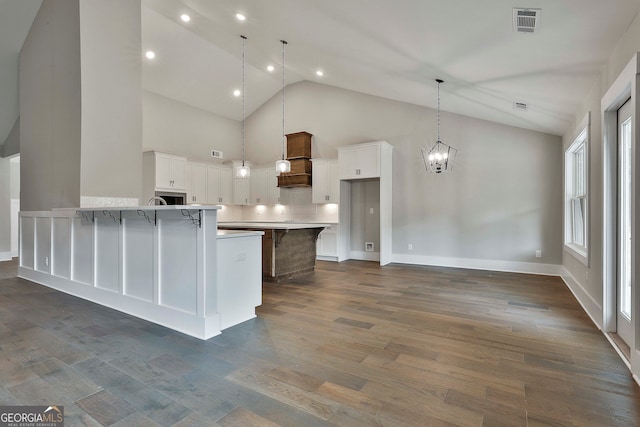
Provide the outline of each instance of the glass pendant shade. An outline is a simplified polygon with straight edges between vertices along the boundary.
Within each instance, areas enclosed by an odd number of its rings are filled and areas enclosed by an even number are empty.
[[[241,165],[236,167],[236,177],[241,178],[246,178],[250,176],[250,170],[249,166]]]
[[[291,171],[291,164],[289,160],[284,159],[276,161],[276,171],[282,173],[287,173]]]

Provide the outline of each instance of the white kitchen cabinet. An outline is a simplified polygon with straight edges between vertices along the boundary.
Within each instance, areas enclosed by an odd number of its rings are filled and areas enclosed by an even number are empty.
[[[232,204],[234,200],[233,198],[232,171],[230,167],[208,165],[206,173],[207,185],[207,195],[206,199],[208,204]]]
[[[321,260],[338,261],[338,242],[337,233],[338,225],[332,225],[326,228],[320,233],[316,242],[316,258]],[[315,168],[314,173],[315,175]]]
[[[186,182],[187,204],[195,203],[200,204],[207,203],[207,165],[205,164],[194,163],[188,162],[186,166]]]
[[[155,155],[155,184],[156,189],[173,191],[177,190],[186,191],[186,158],[173,155],[155,152],[151,152]]]
[[[339,203],[339,197],[340,179],[338,167],[338,161],[334,159],[312,159],[313,164],[312,187],[312,203],[316,204],[321,203]]]
[[[380,177],[380,162],[381,148],[379,143],[374,142],[342,147],[338,147],[339,178],[345,180],[358,179],[375,178]]]
[[[250,189],[250,178],[233,178],[233,205],[249,205]],[[253,176],[253,170],[252,173]]]
[[[250,193],[249,204],[256,205],[272,205],[277,203],[281,203],[280,195],[281,195],[280,189],[277,185],[277,178],[278,172],[272,167],[267,167],[265,168],[253,168],[251,172],[250,181]]]

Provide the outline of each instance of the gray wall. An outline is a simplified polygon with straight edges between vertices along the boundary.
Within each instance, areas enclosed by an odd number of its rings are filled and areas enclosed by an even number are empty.
[[[139,198],[142,192],[142,130],[140,0],[115,0],[107,2],[96,0],[44,0],[20,53],[20,143],[21,165],[21,208],[28,211],[81,206],[81,196]]]
[[[611,85],[636,52],[640,51],[640,15],[636,17],[616,46],[603,69],[599,79],[594,84],[590,91],[585,94],[580,107],[576,110],[573,128],[563,136],[563,145],[565,149],[572,143],[575,136],[576,127],[586,114],[591,110],[591,135],[589,155],[590,184],[589,193],[590,203],[589,207],[590,259],[589,268],[577,260],[568,252],[563,252],[563,265],[593,301],[601,307],[603,302],[603,159],[602,154],[603,150],[601,104],[601,99]]]
[[[2,157],[9,157],[19,153],[20,149],[20,118],[18,117],[11,130],[7,138],[4,143],[0,148],[2,151],[0,153]]]
[[[225,160],[241,159],[240,138],[241,123],[237,121],[221,117],[211,113],[148,91],[143,91],[143,151],[153,150],[177,154],[194,159],[213,161],[210,155],[210,150],[214,149],[223,151]]]
[[[9,254],[11,251],[11,223],[10,219],[11,215],[10,206],[11,181],[10,176],[10,162],[8,158],[0,158],[0,260],[4,260],[9,259]]]
[[[78,0],[45,0],[34,21],[20,53],[20,142],[21,164],[21,209],[29,211],[74,206],[79,206],[80,190],[80,160],[81,146],[80,142],[81,108],[80,75],[80,37]]]
[[[80,16],[82,103],[81,196],[140,198],[142,194],[142,142],[141,9],[140,0],[81,0],[80,5]]]
[[[310,82],[301,82],[287,87],[286,133],[306,130],[314,135],[312,150],[313,157],[337,158],[337,146],[384,139],[394,146],[393,209],[393,253],[398,254],[558,264],[562,263],[562,141],[560,137],[443,112],[441,130],[443,140],[459,149],[454,171],[448,175],[427,175],[421,159],[420,148],[435,143],[435,110]],[[268,163],[276,160],[280,154],[281,111],[280,98],[278,93],[247,119],[248,159],[260,163]],[[446,109],[446,89],[442,94],[442,107]],[[543,258],[534,258],[537,248],[543,251]],[[413,251],[407,251],[408,243],[413,243]]]

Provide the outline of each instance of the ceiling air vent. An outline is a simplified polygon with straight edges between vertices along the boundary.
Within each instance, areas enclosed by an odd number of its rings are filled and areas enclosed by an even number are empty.
[[[513,108],[516,110],[522,111],[526,111],[528,110],[528,106],[526,103],[520,102],[514,102],[513,104]]]
[[[215,150],[211,150],[211,156],[212,158],[223,159],[223,152],[221,151]]]
[[[541,9],[529,9],[513,8],[513,23],[514,31],[524,33],[535,33],[538,29]]]

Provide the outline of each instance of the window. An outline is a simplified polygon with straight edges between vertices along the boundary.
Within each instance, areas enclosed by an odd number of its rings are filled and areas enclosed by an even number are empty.
[[[565,153],[565,208],[564,241],[566,249],[582,262],[588,266],[588,153],[588,133],[589,125],[587,116],[579,134]]]

